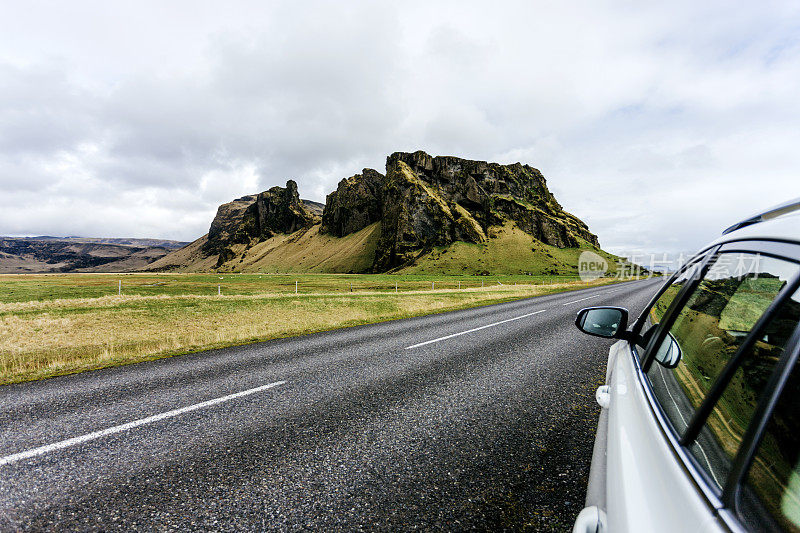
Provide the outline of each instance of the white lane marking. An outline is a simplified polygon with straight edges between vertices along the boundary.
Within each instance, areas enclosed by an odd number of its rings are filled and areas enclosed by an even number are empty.
[[[412,345],[405,348],[406,349],[411,349],[423,346],[429,344],[445,340],[462,335],[470,333],[505,323],[517,320],[541,313],[547,310],[540,310],[530,313],[512,318],[489,324],[468,330],[438,338]]]
[[[566,306],[575,303],[594,298],[601,296],[600,294],[596,295],[595,295],[576,300],[568,302],[562,305]]]
[[[211,406],[256,393],[285,384],[285,381],[278,381],[229,395],[173,410],[87,434],[6,456],[0,458],[0,466],[9,464],[57,450],[62,449],[80,444],[109,435],[117,433],[200,409]]]

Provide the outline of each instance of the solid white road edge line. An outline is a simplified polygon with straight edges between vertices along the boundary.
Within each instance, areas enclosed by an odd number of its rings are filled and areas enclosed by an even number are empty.
[[[599,295],[595,295],[576,300],[568,302],[562,305],[566,306],[575,303],[594,298],[601,296],[603,295],[597,294]]]
[[[406,347],[405,349],[411,349],[423,346],[429,344],[445,340],[462,335],[477,331],[502,324],[531,316],[540,313],[547,311],[545,310],[541,310],[508,319],[486,325],[461,332],[430,340]]]
[[[229,401],[234,399],[253,394],[285,384],[285,381],[278,381],[261,386],[211,400],[169,411],[102,430],[14,454],[0,458],[0,466],[9,464],[57,450],[73,446],[106,436],[176,416],[185,413]]]

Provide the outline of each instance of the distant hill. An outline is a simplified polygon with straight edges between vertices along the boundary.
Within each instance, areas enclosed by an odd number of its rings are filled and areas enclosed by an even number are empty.
[[[457,274],[492,274],[507,273],[562,274],[577,273],[577,259],[582,250],[593,250],[613,263],[617,258],[600,250],[598,239],[581,220],[564,210],[547,187],[546,180],[538,169],[519,163],[508,165],[450,157],[434,157],[420,151],[412,153],[397,152],[388,156],[385,174],[369,168],[340,182],[336,190],[328,195],[324,205],[300,199],[295,181],[258,194],[246,196],[220,206],[207,235],[145,267],[157,271],[368,272],[407,272]]]
[[[173,251],[185,246],[185,242],[156,239],[98,238],[42,236],[38,237],[0,237],[0,273],[49,273],[72,272],[125,272],[138,270]]]
[[[179,249],[189,244],[188,242],[162,239],[136,238],[120,238],[88,237],[69,236],[67,237],[42,236],[26,237],[6,237],[0,236],[0,239],[13,239],[25,241],[46,241],[95,244],[110,244],[122,246],[129,246],[141,248],[156,247],[165,248],[169,250]]]

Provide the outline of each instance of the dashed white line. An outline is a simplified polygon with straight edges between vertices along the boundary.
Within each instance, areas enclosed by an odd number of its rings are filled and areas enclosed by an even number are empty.
[[[566,306],[575,303],[594,298],[601,296],[600,294],[596,295],[595,295],[576,300],[568,302],[562,305]]]
[[[517,320],[541,313],[547,310],[540,310],[530,313],[512,318],[489,324],[468,330],[457,333],[434,339],[409,346],[404,349],[411,349],[438,342],[462,335],[485,329],[491,327]]]
[[[6,465],[54,451],[77,445],[109,435],[117,433],[207,407],[245,396],[250,395],[285,384],[285,381],[278,381],[254,388],[173,410],[87,434],[6,456],[0,458],[0,466]]]

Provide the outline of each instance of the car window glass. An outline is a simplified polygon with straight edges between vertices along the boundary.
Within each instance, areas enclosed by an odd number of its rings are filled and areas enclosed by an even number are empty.
[[[659,297],[645,314],[645,319],[641,330],[643,334],[637,341],[637,350],[640,355],[643,355],[648,342],[675,298],[687,282],[695,277],[699,268],[700,260],[693,265],[687,267]]]
[[[757,405],[761,398],[767,383],[792,334],[800,319],[800,290],[790,298],[782,303],[781,307],[765,327],[758,333],[759,337],[753,346],[743,358],[710,414],[696,441],[689,447],[698,462],[709,472],[711,478],[718,482],[724,482],[732,466],[734,458]],[[724,321],[721,317],[720,324],[721,329]]]
[[[647,372],[655,395],[674,428],[680,435],[684,432],[693,414],[719,374],[744,340],[746,336],[781,289],[799,271],[796,264],[755,254],[731,253],[720,255],[711,265],[707,272],[676,317],[662,343],[656,350],[656,359]],[[704,462],[713,462],[710,456]]]
[[[738,507],[740,518],[754,530],[782,530],[800,532],[800,440],[798,436],[800,429],[800,367],[795,365],[776,405],[745,480]]]

